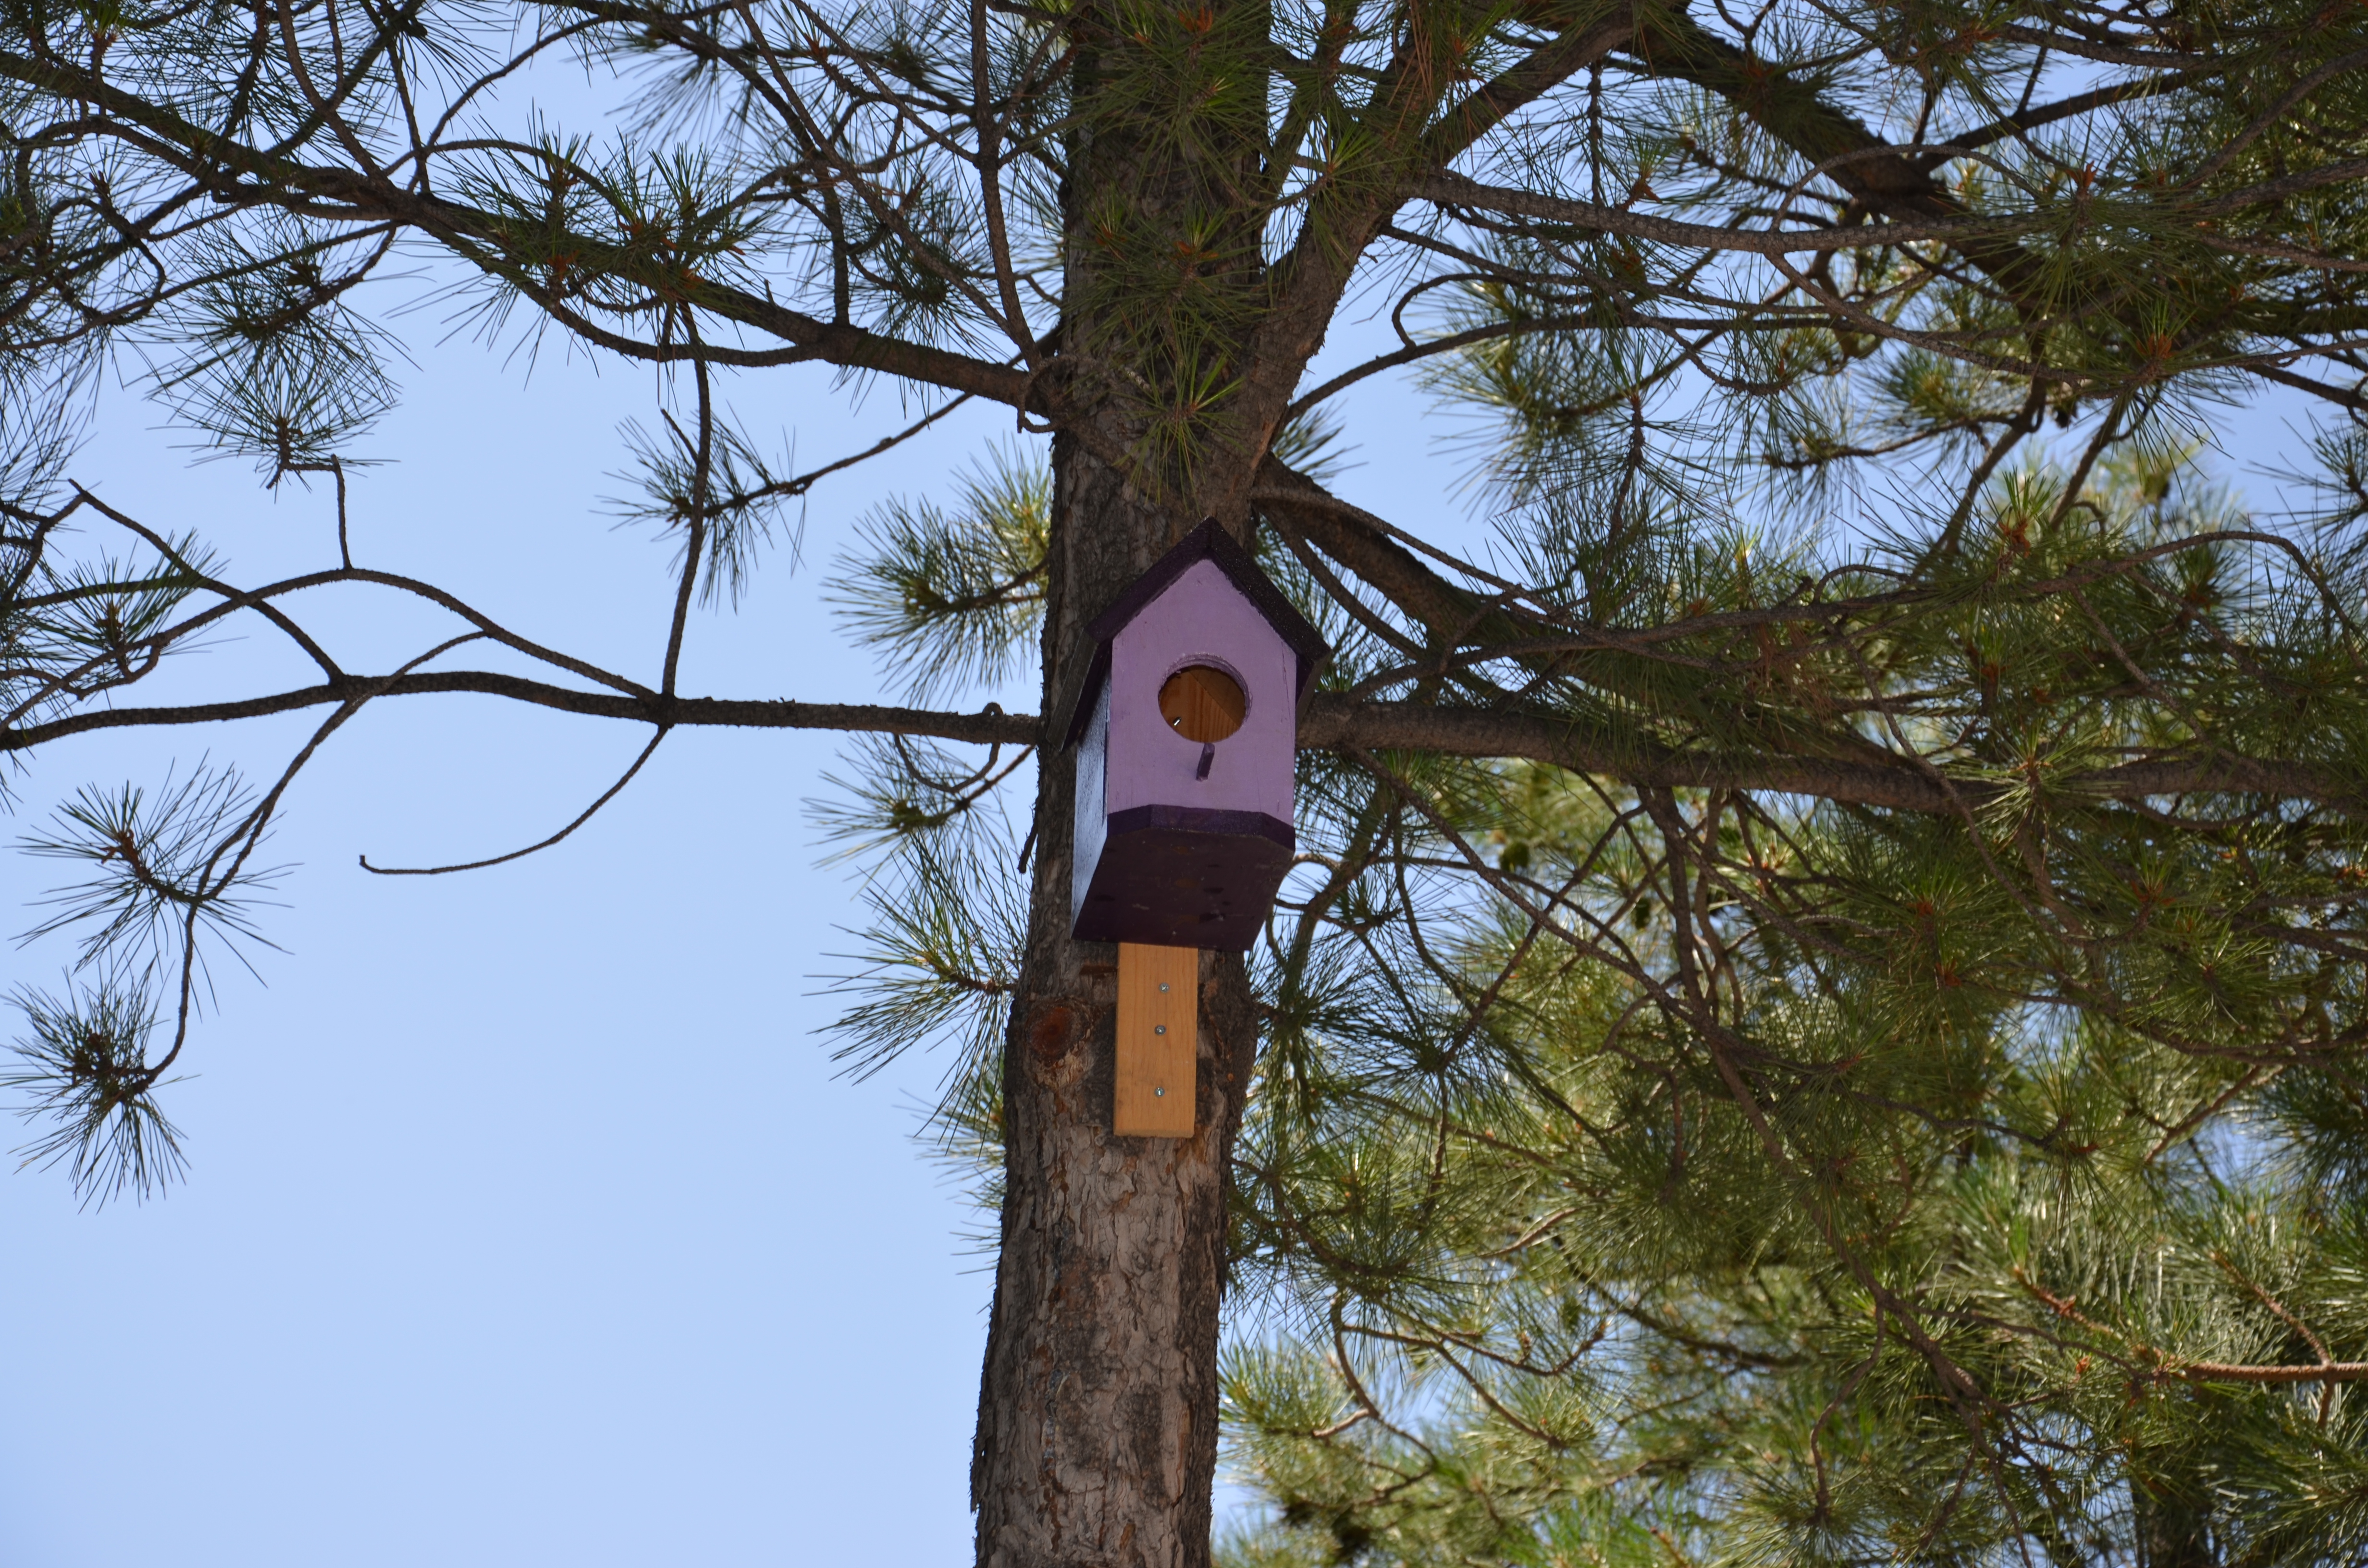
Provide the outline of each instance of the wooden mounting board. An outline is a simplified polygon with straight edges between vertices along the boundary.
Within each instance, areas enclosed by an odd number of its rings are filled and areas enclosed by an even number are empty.
[[[1114,1132],[1122,1136],[1188,1138],[1193,1135],[1197,1039],[1199,949],[1120,942],[1119,946]]]

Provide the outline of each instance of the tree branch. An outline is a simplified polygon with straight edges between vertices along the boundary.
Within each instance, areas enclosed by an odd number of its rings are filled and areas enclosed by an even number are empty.
[[[713,726],[899,733],[978,744],[1034,744],[1041,726],[1034,715],[1011,715],[993,704],[976,714],[963,714],[887,706],[811,703],[787,699],[667,699],[655,694],[643,698],[570,688],[494,671],[448,671],[406,675],[375,689],[370,677],[348,676],[343,681],[222,702],[166,707],[94,710],[0,733],[0,753],[21,752],[73,734],[113,729],[188,725],[269,716],[346,700],[359,688],[384,697],[456,693],[495,696],[568,713],[666,726]]]
[[[2059,225],[2061,215],[2032,214],[2020,217],[1983,217],[1796,230],[1763,231],[1687,222],[1540,192],[1484,185],[1444,169],[1430,176],[1421,192],[1425,199],[1444,205],[1540,219],[1688,247],[1769,255],[1855,250],[1934,241],[1958,245],[1969,241],[2009,238]]]
[[[400,223],[447,239],[476,242],[506,254],[518,223],[495,214],[351,170],[302,164],[215,134],[87,71],[0,51],[0,77],[64,100],[88,102],[108,114],[111,134],[179,172],[205,192],[229,203],[267,205],[330,221]],[[1027,391],[1027,377],[1001,364],[817,319],[727,284],[671,275],[663,281],[688,303],[791,344],[791,350],[756,353],[716,346],[646,345],[596,326],[546,291],[505,276],[522,293],[573,330],[614,350],[647,358],[762,365],[812,358],[843,368],[882,372],[1017,406]],[[566,235],[592,270],[606,261],[628,282],[645,282],[620,247],[584,235]]]
[[[1424,751],[1477,758],[1524,758],[1654,789],[1715,788],[1805,796],[1846,803],[1953,817],[2006,788],[1981,780],[1943,780],[1903,757],[1894,762],[1770,752],[1699,751],[1589,731],[1565,719],[1531,713],[1359,700],[1326,693],[1311,699],[1299,724],[1302,748],[1335,751]],[[349,700],[359,691],[380,699],[411,695],[471,694],[498,697],[563,712],[671,727],[708,726],[905,734],[980,744],[1040,744],[1042,723],[1036,715],[1006,713],[996,704],[973,714],[880,705],[811,703],[790,699],[646,699],[570,688],[492,671],[451,671],[347,680],[231,701],[171,707],[95,710],[0,733],[0,752],[20,752],[72,734],[113,729],[188,725],[263,717]],[[2317,801],[2368,817],[2368,792],[2328,769],[2297,760],[2248,758],[2222,753],[2207,757],[2163,757],[2058,774],[2048,782],[2060,794],[2123,801],[2192,792],[2237,792]]]

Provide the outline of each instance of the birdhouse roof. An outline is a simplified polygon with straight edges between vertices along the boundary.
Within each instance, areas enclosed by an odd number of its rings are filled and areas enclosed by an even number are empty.
[[[1075,745],[1089,720],[1099,685],[1109,675],[1112,642],[1118,634],[1191,566],[1203,560],[1213,562],[1297,656],[1296,696],[1303,696],[1331,650],[1318,631],[1295,608],[1238,543],[1212,518],[1204,521],[1173,547],[1122,592],[1086,630],[1096,645],[1084,684],[1071,708],[1064,744]]]

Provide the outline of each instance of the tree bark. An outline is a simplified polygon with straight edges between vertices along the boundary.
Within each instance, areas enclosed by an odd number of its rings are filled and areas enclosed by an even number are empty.
[[[1256,1016],[1243,960],[1232,954],[1201,955],[1195,1135],[1190,1140],[1124,1138],[1111,1133],[1116,946],[1069,937],[1074,756],[1048,749],[1041,760],[1030,937],[1005,1045],[1003,1113],[1008,1187],[971,1483],[981,1568],[1199,1568],[1208,1562],[1218,1427],[1217,1339],[1224,1263],[1226,1169],[1256,1053]],[[1084,625],[1167,547],[1174,519],[1133,494],[1108,468],[1058,438],[1043,661],[1047,713],[1068,695],[1087,656]]]
[[[2207,1487],[2192,1470],[2166,1475],[2140,1470],[2130,1477],[2138,1568],[2218,1568],[2220,1558],[2213,1544]]]

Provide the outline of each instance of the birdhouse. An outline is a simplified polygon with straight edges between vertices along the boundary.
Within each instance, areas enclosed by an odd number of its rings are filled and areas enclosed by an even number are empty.
[[[1295,849],[1293,799],[1298,706],[1329,648],[1237,543],[1210,520],[1168,551],[1087,628],[1096,647],[1065,736],[1076,754],[1072,931],[1078,939],[1120,942],[1118,1131],[1155,1136],[1190,1135],[1199,949],[1247,950],[1261,929]]]
[[[1204,523],[1159,560],[1087,629],[1096,647],[1066,736],[1077,754],[1073,905],[1076,937],[1231,950],[1247,950],[1261,928],[1294,849],[1293,799],[1298,703],[1329,649],[1241,548],[1212,521]]]

